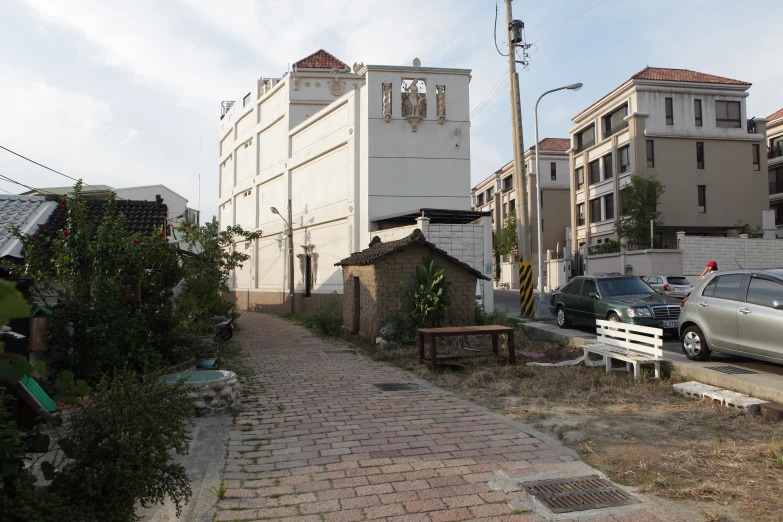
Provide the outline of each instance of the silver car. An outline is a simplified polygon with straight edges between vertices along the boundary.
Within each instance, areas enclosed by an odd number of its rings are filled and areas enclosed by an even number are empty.
[[[684,297],[691,289],[693,285],[683,276],[670,276],[651,275],[640,277],[659,294],[675,297]]]
[[[742,270],[717,272],[710,274],[695,286],[690,296],[681,302],[682,311],[678,323],[683,352],[690,360],[705,361],[713,351],[724,352],[776,363],[783,363],[783,269],[769,270]]]

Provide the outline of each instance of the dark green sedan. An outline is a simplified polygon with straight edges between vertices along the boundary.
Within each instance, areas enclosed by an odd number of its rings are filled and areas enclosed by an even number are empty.
[[[657,294],[650,286],[638,277],[617,275],[618,276],[580,276],[573,279],[561,290],[553,293],[550,298],[549,309],[556,318],[559,327],[566,328],[573,323],[594,326],[596,319],[601,319],[661,328],[670,332],[677,333],[677,320],[681,311],[679,299]]]

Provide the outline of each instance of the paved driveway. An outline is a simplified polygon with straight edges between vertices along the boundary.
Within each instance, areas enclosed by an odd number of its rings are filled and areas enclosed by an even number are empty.
[[[300,326],[263,314],[245,313],[236,341],[241,344],[245,370],[241,376],[245,410],[238,415],[230,434],[224,477],[229,488],[218,506],[217,520],[248,520],[353,521],[375,519],[417,521],[481,520],[486,521],[529,521],[549,519],[535,510],[518,484],[523,480],[596,474],[594,470],[576,458],[574,453],[525,426],[483,410],[390,365],[379,363],[347,349],[346,344],[319,339]],[[642,504],[579,514],[578,520],[688,520],[649,500]],[[383,391],[375,385],[383,383],[415,383],[421,388],[408,391]]]

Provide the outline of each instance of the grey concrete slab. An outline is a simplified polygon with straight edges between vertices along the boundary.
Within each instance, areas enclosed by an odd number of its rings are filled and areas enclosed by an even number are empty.
[[[154,505],[147,508],[138,508],[137,513],[144,522],[172,522],[176,521],[199,522],[211,522],[215,514],[214,506],[217,499],[212,490],[217,489],[221,481],[220,474],[225,465],[227,436],[232,423],[232,416],[224,413],[195,419],[191,432],[192,441],[188,455],[175,457],[177,462],[184,465],[191,482],[193,495],[183,509],[181,516],[177,518],[174,504],[168,499],[164,505]]]

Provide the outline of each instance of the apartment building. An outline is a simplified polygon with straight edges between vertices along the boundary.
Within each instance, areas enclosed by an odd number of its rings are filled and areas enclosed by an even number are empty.
[[[286,311],[289,277],[294,280],[297,306],[306,311],[332,292],[343,293],[342,271],[333,264],[367,247],[372,237],[396,238],[392,229],[435,223],[484,223],[490,238],[489,218],[470,210],[470,128],[468,122],[470,70],[426,67],[416,58],[411,66],[365,65],[357,62],[351,67],[323,49],[299,61],[282,78],[262,78],[238,93],[235,102],[224,102],[220,125],[219,191],[218,198],[220,227],[238,224],[247,230],[262,230],[259,241],[236,244],[235,248],[251,257],[232,277],[231,290],[240,307],[263,306],[265,310]],[[474,250],[484,236],[475,232],[445,250],[483,272],[492,255],[468,261],[468,250]],[[289,204],[296,266],[293,274],[288,273],[287,221]]]
[[[543,174],[541,181],[543,246],[544,250],[555,250],[559,242],[561,249],[564,245],[566,228],[570,225],[570,219],[565,209],[569,208],[569,157],[570,141],[566,138],[545,138],[540,141],[540,163]],[[471,200],[474,211],[492,212],[493,232],[497,234],[502,227],[508,214],[515,210],[517,205],[516,191],[513,183],[514,163],[510,161],[471,189]],[[528,206],[530,218],[532,238],[532,252],[537,253],[537,231],[535,225],[535,213],[538,175],[535,171],[535,144],[524,153],[525,170],[528,174]]]
[[[659,203],[664,225],[654,231],[654,245],[659,248],[676,248],[676,231],[702,235],[725,235],[740,221],[754,226],[761,225],[762,211],[769,209],[768,185],[762,173],[767,172],[767,156],[760,151],[766,140],[766,118],[747,119],[746,104],[750,83],[687,70],[646,67],[573,118],[571,160],[572,244],[585,254],[583,246],[592,246],[616,238],[616,222],[622,211],[622,189],[634,174],[657,177],[665,187]]]
[[[783,238],[783,109],[781,109],[768,116],[767,131],[768,147],[767,151],[768,165],[769,198],[770,208],[775,211],[775,224],[777,228],[777,237]]]

